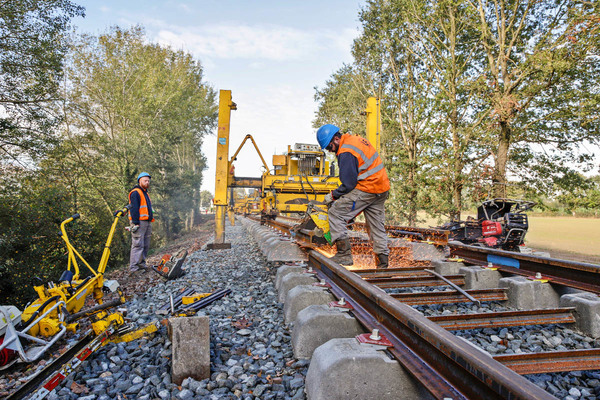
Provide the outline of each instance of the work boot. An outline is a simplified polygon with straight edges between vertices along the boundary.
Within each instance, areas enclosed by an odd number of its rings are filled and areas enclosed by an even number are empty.
[[[353,260],[351,250],[350,238],[340,239],[335,242],[337,248],[337,252],[334,256],[329,259],[336,262],[341,265],[348,266],[353,265]]]
[[[376,254],[377,268],[388,268],[388,255],[384,254],[378,254],[377,256]]]

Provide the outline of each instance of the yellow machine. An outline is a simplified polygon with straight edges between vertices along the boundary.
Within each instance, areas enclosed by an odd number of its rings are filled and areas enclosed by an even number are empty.
[[[254,189],[251,194],[247,195],[247,196],[235,198],[233,202],[233,208],[235,213],[245,215],[252,215],[250,214],[259,215],[262,209],[261,204],[260,192],[258,189]]]
[[[227,202],[228,188],[254,188],[260,190],[261,201],[260,212],[271,217],[279,213],[293,213],[306,214],[310,202],[314,205],[322,204],[325,195],[340,186],[340,182],[326,159],[326,154],[316,144],[296,144],[293,149],[289,145],[287,153],[273,156],[273,168],[272,173],[251,135],[246,136],[233,156],[229,157],[229,139],[231,111],[237,109],[237,104],[233,102],[230,90],[220,90],[217,141],[217,156],[215,194],[215,241],[207,245],[208,249],[230,248],[230,243],[224,243],[225,233],[225,215],[227,210],[239,210],[238,206]],[[251,140],[264,166],[263,177],[236,177],[233,163],[237,155],[248,139]],[[367,138],[379,152],[381,132],[380,104],[378,99],[372,97],[367,100],[366,116]]]
[[[247,200],[244,213],[252,213],[248,209],[271,213],[305,213],[309,202],[321,203],[325,195],[339,186],[340,182],[326,159],[326,154],[315,144],[295,144],[293,149],[289,145],[286,154],[273,156],[273,169],[271,170],[266,163],[252,136],[247,135],[229,161],[229,170],[228,184],[229,188],[254,188],[260,191],[260,205],[256,204],[254,200]],[[251,140],[263,164],[265,170],[261,178],[247,177],[236,177],[234,173],[233,162],[247,140]],[[239,210],[237,199],[234,209]]]
[[[119,218],[127,214],[129,206],[114,212],[114,219],[107,238],[100,262],[96,270],[86,261],[70,242],[65,226],[80,217],[78,213],[68,218],[61,223],[62,238],[67,246],[68,254],[68,261],[67,268],[60,278],[58,283],[39,284],[33,287],[39,297],[24,310],[21,316],[21,325],[26,327],[18,332],[12,323],[6,327],[6,334],[0,347],[0,351],[6,348],[18,353],[23,361],[28,362],[38,359],[46,350],[69,330],[75,331],[77,327],[77,320],[88,316],[92,321],[92,328],[97,335],[103,332],[111,325],[119,326],[124,323],[123,315],[117,312],[111,314],[106,310],[126,302],[123,294],[118,287],[118,282],[104,280],[104,274],[110,254],[110,248]],[[21,339],[26,339],[42,346],[35,347],[35,352],[25,352],[21,343]],[[103,302],[104,291],[118,291],[119,297],[109,302]],[[84,279],[80,277],[79,261],[92,273]],[[91,294],[97,304],[83,311],[86,300]],[[4,307],[0,307],[0,314],[4,314]],[[49,338],[45,340],[40,337]]]
[[[293,148],[289,145],[287,153],[273,156],[274,173],[264,173],[262,179],[263,207],[268,211],[275,209],[281,213],[306,213],[309,202],[321,203],[327,193],[339,187],[340,182],[326,159],[326,155],[317,144],[295,144]]]

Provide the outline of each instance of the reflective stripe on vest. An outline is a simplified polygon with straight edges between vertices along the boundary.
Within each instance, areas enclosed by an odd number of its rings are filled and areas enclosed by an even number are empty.
[[[131,204],[131,194],[135,191],[137,191],[140,197],[139,218],[139,220],[149,220],[148,206],[146,200],[145,196],[141,188],[135,188],[129,192],[129,204]],[[129,215],[129,219],[132,220],[131,213]]]
[[[358,159],[358,180],[356,188],[365,192],[372,193],[382,193],[390,190],[390,184],[382,161],[378,153],[375,149],[366,139],[356,136],[348,134],[343,134],[340,143],[340,148],[337,155],[346,152],[353,154]]]

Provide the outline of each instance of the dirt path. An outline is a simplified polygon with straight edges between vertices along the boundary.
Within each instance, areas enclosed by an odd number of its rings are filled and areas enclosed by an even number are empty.
[[[203,216],[202,222],[194,227],[193,231],[175,240],[161,248],[154,250],[152,256],[148,257],[148,265],[157,265],[165,254],[174,254],[183,249],[187,250],[189,254],[199,250],[209,241],[214,232],[214,215]],[[143,272],[139,272],[135,274],[130,273],[127,266],[120,269],[111,271],[106,274],[106,279],[113,279],[118,281],[126,296],[130,296],[136,293],[140,293],[144,292],[151,286],[164,279],[152,271]]]

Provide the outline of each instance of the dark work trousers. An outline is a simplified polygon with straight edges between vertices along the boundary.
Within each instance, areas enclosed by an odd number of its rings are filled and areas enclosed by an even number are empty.
[[[348,234],[347,223],[361,212],[365,214],[366,225],[369,237],[372,241],[375,254],[382,254],[389,255],[388,242],[387,234],[385,230],[385,211],[384,204],[388,197],[389,191],[379,194],[368,193],[354,188],[351,192],[341,197],[332,204],[328,212],[332,243],[339,239],[344,239],[348,238]]]
[[[132,243],[130,257],[130,264],[129,269],[131,273],[142,268],[146,268],[146,259],[150,245],[152,229],[151,222],[142,220],[144,221],[140,221],[139,228],[135,233],[132,233]]]

